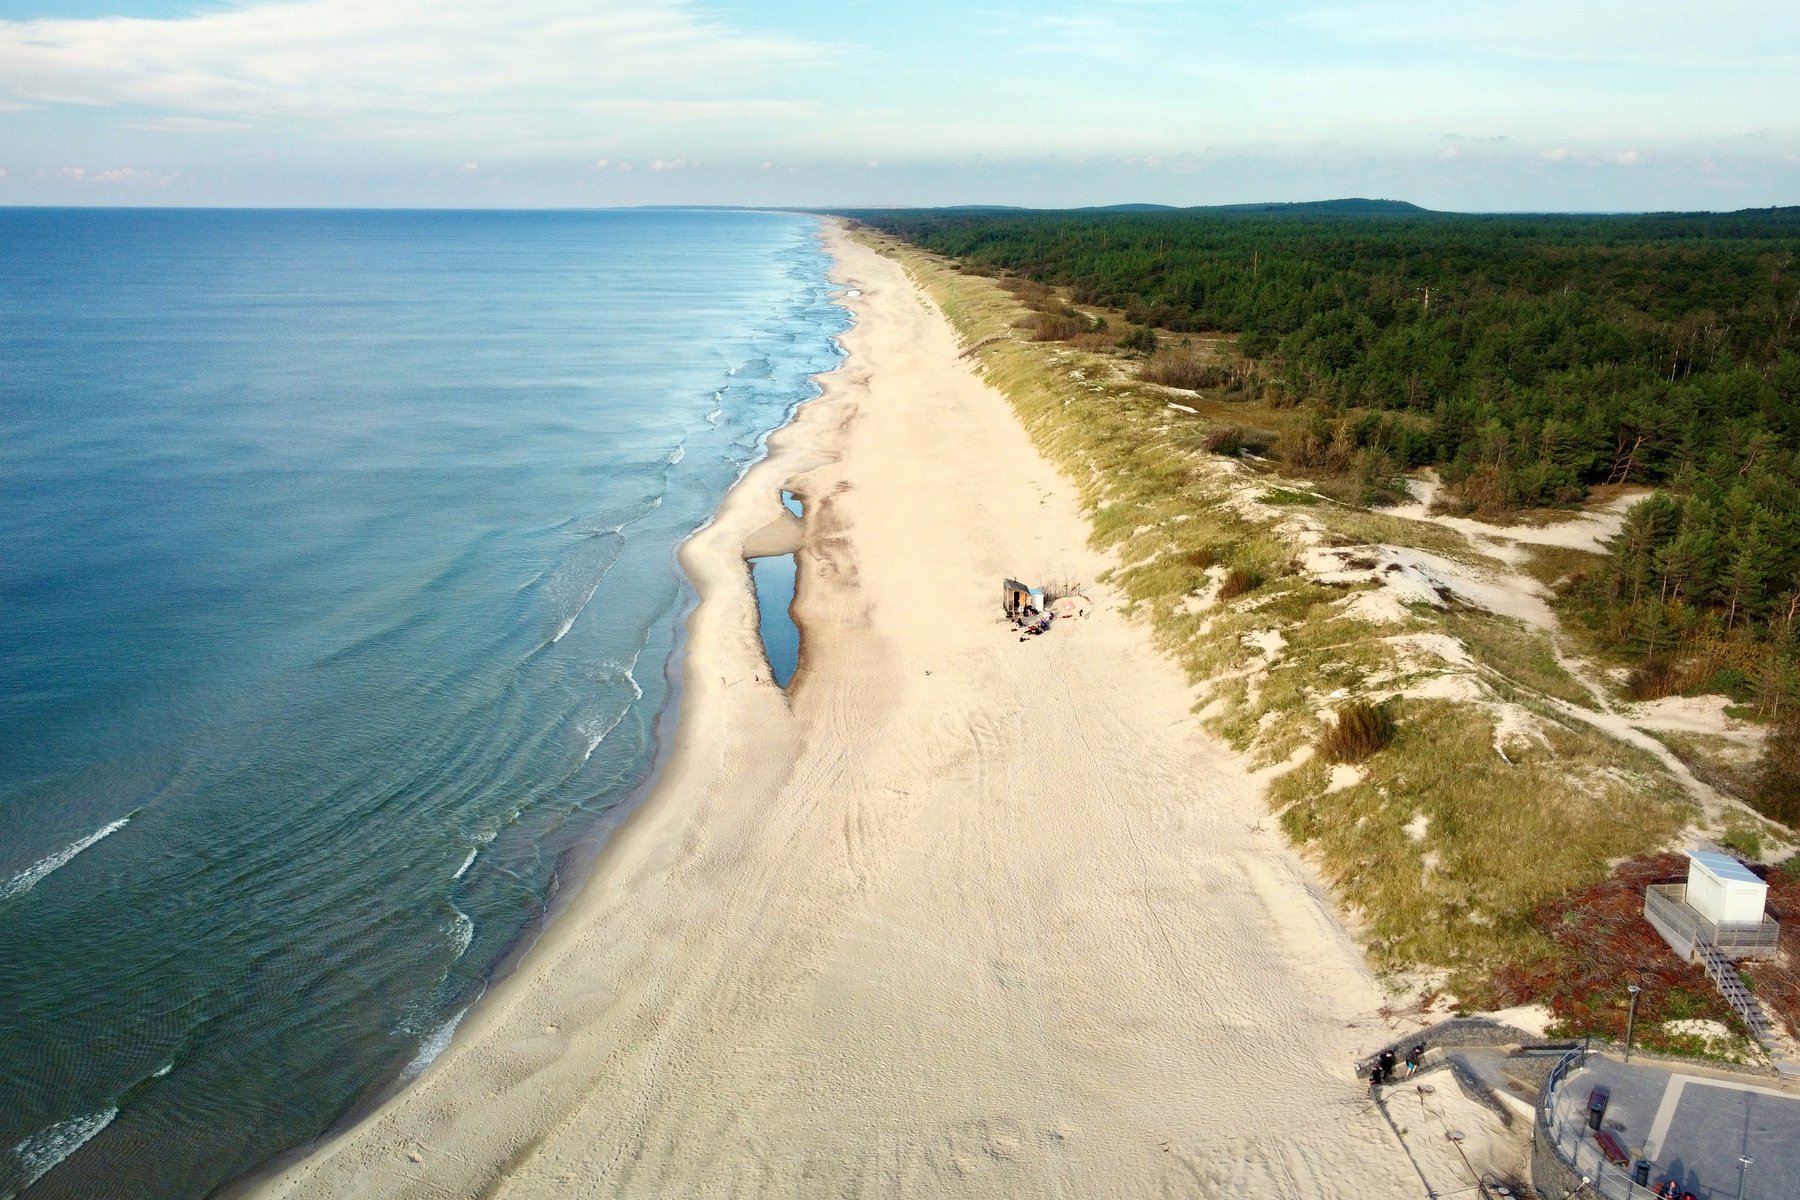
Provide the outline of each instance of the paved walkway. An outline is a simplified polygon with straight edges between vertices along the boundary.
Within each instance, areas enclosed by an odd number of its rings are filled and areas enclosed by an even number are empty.
[[[1595,1053],[1584,1069],[1570,1073],[1556,1101],[1559,1120],[1577,1128],[1585,1122],[1587,1098],[1595,1085],[1607,1086],[1612,1094],[1603,1124],[1635,1158],[1648,1158],[1656,1164],[1651,1177],[1653,1185],[1671,1176],[1702,1200],[1733,1200],[1738,1194],[1740,1154],[1754,1158],[1745,1181],[1744,1200],[1793,1200],[1800,1195],[1800,1095],[1721,1075],[1684,1074],[1681,1070],[1638,1062],[1629,1065]]]

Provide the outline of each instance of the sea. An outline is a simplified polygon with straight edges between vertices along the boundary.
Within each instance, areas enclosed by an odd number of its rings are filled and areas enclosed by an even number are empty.
[[[333,1128],[419,1073],[595,860],[599,846],[642,794],[672,730],[685,618],[694,602],[675,555],[839,357],[847,313],[835,300],[816,220],[802,215],[729,211],[473,212],[13,209],[0,209],[0,1197],[203,1197]]]

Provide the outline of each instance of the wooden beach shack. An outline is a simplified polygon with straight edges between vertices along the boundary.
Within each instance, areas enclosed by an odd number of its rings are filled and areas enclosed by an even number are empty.
[[[1042,613],[1046,611],[1046,598],[1043,590],[1009,578],[1003,581],[1003,611],[1008,618],[1016,620],[1029,609],[1034,613]]]

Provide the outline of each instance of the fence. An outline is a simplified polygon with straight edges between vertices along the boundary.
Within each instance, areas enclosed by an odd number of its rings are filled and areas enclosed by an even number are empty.
[[[1685,883],[1649,885],[1645,895],[1645,917],[1684,959],[1690,959],[1697,944],[1716,945],[1728,958],[1771,957],[1776,953],[1781,926],[1774,918],[1766,916],[1758,923],[1714,924],[1687,904]]]
[[[1586,1051],[1576,1049],[1563,1056],[1553,1068],[1538,1104],[1533,1159],[1533,1183],[1543,1200],[1562,1200],[1578,1192],[1583,1196],[1596,1195],[1613,1200],[1657,1200],[1651,1188],[1633,1183],[1629,1166],[1621,1167],[1607,1160],[1579,1115],[1572,1121],[1559,1116],[1557,1100],[1567,1075],[1585,1064]],[[1581,1115],[1585,1110],[1577,1107],[1571,1111]]]

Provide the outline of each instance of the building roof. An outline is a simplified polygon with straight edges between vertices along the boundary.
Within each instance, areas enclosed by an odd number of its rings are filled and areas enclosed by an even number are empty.
[[[1723,881],[1760,884],[1764,883],[1736,859],[1726,854],[1710,851],[1692,850],[1686,852],[1689,857],[1717,878]]]

